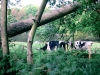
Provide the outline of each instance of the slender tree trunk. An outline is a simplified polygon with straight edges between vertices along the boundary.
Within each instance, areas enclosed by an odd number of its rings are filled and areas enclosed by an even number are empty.
[[[88,58],[91,59],[91,45],[89,45],[88,48]]]
[[[33,62],[32,58],[33,59],[32,46],[34,37],[37,27],[40,22],[41,17],[46,6],[48,0],[43,0],[41,5],[38,11],[36,16],[35,17],[33,25],[29,33],[29,35],[27,45],[27,61],[29,65],[30,63],[30,66]]]
[[[73,45],[72,47],[74,50],[74,34],[75,32],[73,30],[72,35],[72,41]]]
[[[7,0],[1,0],[1,36],[2,44],[3,54],[3,58],[7,55],[9,54],[9,47],[8,43],[7,30]],[[5,60],[5,64],[6,63],[4,67],[5,68],[5,72],[10,68],[9,59],[8,55]]]

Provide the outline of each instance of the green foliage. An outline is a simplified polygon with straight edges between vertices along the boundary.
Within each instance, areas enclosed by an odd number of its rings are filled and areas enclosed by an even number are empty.
[[[73,1],[77,1],[81,3],[82,4],[86,5],[90,5],[94,3],[94,4],[98,1],[96,0],[75,0]]]
[[[2,75],[5,71],[3,67],[5,63],[5,62],[2,61],[2,49],[0,49],[0,75]]]
[[[12,23],[17,22],[17,21],[13,15],[9,14],[7,17],[7,25],[10,25]]]
[[[42,42],[45,38],[45,42],[47,39],[47,41],[51,39],[51,38],[55,36],[55,34],[59,34],[60,32],[60,31],[59,27],[60,29],[59,20],[57,20],[55,21],[50,23],[44,26],[38,27],[37,32],[36,30],[36,35],[40,37],[41,40],[42,38]]]
[[[92,57],[89,61],[87,51],[82,52],[77,50],[69,51],[65,52],[63,49],[59,49],[56,51],[50,51],[52,52],[37,50],[35,49],[36,47],[34,49],[33,51],[34,55],[34,64],[30,66],[27,63],[26,58],[27,54],[26,52],[26,48],[21,48],[24,46],[22,45],[21,45],[17,43],[14,45],[14,49],[13,47],[10,47],[10,60],[9,60],[11,67],[7,72],[12,74],[12,75],[16,74],[17,75],[64,75],[68,74],[69,75],[100,75],[100,62],[99,64],[100,59],[100,49],[98,49],[99,52],[94,52],[92,55]],[[4,59],[3,58],[0,62],[0,75],[4,74],[5,70],[4,70],[3,66],[5,63]],[[40,45],[37,44],[38,48]],[[37,45],[33,45],[35,46]]]
[[[100,37],[100,20],[99,22],[100,18],[98,17],[100,17],[98,12],[93,10],[89,11],[87,11],[82,13],[82,15],[77,15],[75,19],[75,23],[77,27],[77,30],[81,31],[80,30],[90,34],[91,33],[96,36]],[[80,28],[80,29],[79,30],[79,28]]]
[[[38,8],[39,7],[34,6],[30,4],[30,5],[25,6],[24,8],[26,12],[26,18],[30,16],[35,16],[37,12]]]

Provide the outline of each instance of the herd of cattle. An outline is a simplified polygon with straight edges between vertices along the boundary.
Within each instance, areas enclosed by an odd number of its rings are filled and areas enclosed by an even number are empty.
[[[93,42],[91,41],[75,41],[74,43],[70,42],[58,41],[49,41],[51,42],[46,42],[44,47],[40,48],[41,50],[45,51],[46,50],[50,51],[51,50],[56,50],[57,48],[61,48],[65,49],[65,50],[69,48],[69,47],[72,48],[79,50],[87,50],[92,46]],[[67,47],[67,48],[66,49],[66,47]]]

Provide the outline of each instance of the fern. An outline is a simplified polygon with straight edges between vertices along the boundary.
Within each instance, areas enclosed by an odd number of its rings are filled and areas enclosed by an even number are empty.
[[[21,46],[16,46],[14,50],[10,48],[10,60],[9,60],[11,68],[6,72],[13,74],[12,75],[16,74],[17,75],[100,75],[100,65],[99,60],[100,62],[100,57],[99,50],[96,54],[96,52],[92,54],[92,59],[90,60],[88,60],[87,52],[82,52],[77,50],[69,51],[65,52],[64,50],[59,48],[57,51],[53,51],[49,52],[45,51],[33,50],[34,54],[34,58],[35,58],[34,64],[30,66],[27,64],[26,57],[26,50],[21,50]],[[5,69],[3,67],[6,62],[4,60],[6,59],[2,59],[0,62],[0,75],[3,75],[5,71]]]

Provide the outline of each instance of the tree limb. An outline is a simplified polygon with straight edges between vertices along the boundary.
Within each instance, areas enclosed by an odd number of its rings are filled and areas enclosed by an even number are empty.
[[[71,13],[72,12],[73,12],[79,7],[81,6],[77,3],[72,3],[74,4],[69,4],[63,7],[59,8],[55,10],[53,10],[49,12],[43,14],[39,25],[37,26],[41,26],[45,24],[55,20],[64,16]],[[28,18],[28,19],[13,23],[8,26],[8,30],[7,30],[9,38],[10,37],[12,37],[22,33],[30,30],[33,24],[33,19],[35,19],[35,17],[30,17],[32,18]],[[1,30],[0,32],[1,34]]]

